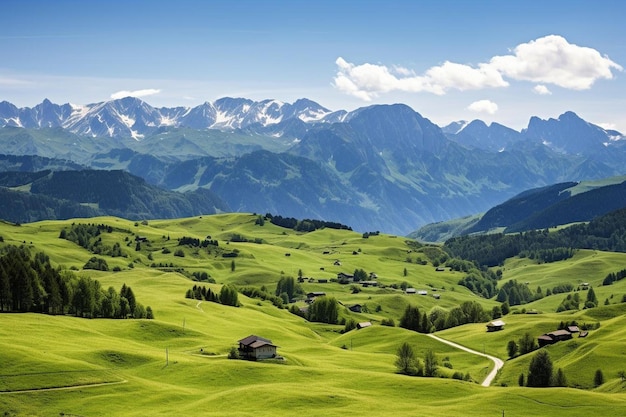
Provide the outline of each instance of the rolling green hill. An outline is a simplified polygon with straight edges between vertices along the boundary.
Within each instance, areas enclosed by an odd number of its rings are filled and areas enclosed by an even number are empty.
[[[626,384],[619,379],[616,371],[626,368],[624,320],[626,304],[620,302],[626,291],[626,279],[605,287],[600,285],[607,273],[623,269],[626,254],[582,250],[569,260],[547,264],[516,258],[505,262],[500,283],[513,279],[546,288],[563,283],[589,282],[602,302],[599,308],[557,314],[553,312],[566,294],[555,294],[526,305],[513,307],[503,331],[487,334],[483,323],[469,324],[438,332],[439,336],[507,360],[506,342],[530,331],[534,336],[554,329],[563,320],[601,324],[587,336],[547,347],[556,367],[563,369],[572,388],[536,389],[516,386],[518,375],[527,371],[532,353],[508,360],[492,388],[478,385],[493,366],[487,359],[466,353],[410,330],[380,325],[383,319],[399,320],[408,304],[429,312],[436,308],[451,309],[466,301],[477,301],[488,311],[500,303],[478,297],[457,283],[465,273],[450,270],[436,271],[433,262],[442,254],[438,247],[407,243],[405,238],[382,234],[365,237],[361,233],[327,228],[304,234],[266,222],[261,226],[255,214],[227,214],[138,223],[113,217],[30,223],[19,226],[0,222],[1,245],[24,245],[33,253],[44,251],[55,266],[99,280],[103,287],[129,285],[143,304],[153,306],[155,320],[81,319],[70,315],[0,314],[0,408],[9,416],[41,415],[124,416],[165,415],[264,416],[374,414],[378,415],[481,416],[544,415],[564,412],[573,416],[603,415],[620,416],[626,412]],[[265,286],[272,293],[282,275],[297,277],[301,270],[303,292],[324,291],[346,306],[359,303],[366,308],[359,314],[340,307],[340,318],[374,324],[367,328],[342,333],[344,326],[313,323],[264,301],[239,295],[240,308],[185,297],[185,292],[194,285],[204,285],[217,291],[225,284]],[[110,271],[81,270],[93,253],[59,236],[62,230],[80,222],[111,225],[112,231],[101,235],[103,245],[121,244],[123,256],[100,256],[108,262]],[[398,346],[408,341],[421,358],[430,348],[436,353],[442,378],[409,377],[397,374],[394,363]],[[271,339],[285,361],[250,362],[226,359],[231,348],[250,333]],[[361,287],[359,292],[333,281],[339,272],[350,273],[359,268],[376,273],[381,287]],[[203,248],[177,244],[179,237],[217,240],[220,245]],[[429,294],[413,296],[393,287],[403,283]],[[192,272],[206,272],[216,283],[192,281]],[[606,383],[593,389],[593,376],[597,368],[603,371]],[[450,379],[455,371],[470,375],[473,382]],[[137,250],[134,238],[146,238]],[[237,252],[236,258],[224,258],[221,254]],[[522,309],[539,313],[522,315]]]
[[[165,190],[149,184],[145,180],[122,171],[79,170],[81,171],[66,170],[68,171],[12,172],[0,172],[0,194],[3,198],[0,203],[0,218],[15,222],[27,222],[45,219],[65,219],[73,217],[89,217],[101,215],[114,215],[126,218],[142,219],[151,218],[174,218],[200,214],[210,214],[228,209],[227,205],[211,191],[206,189],[199,189],[193,192],[181,193]]]
[[[480,234],[500,232],[513,233],[565,225],[577,222],[585,222],[626,206],[626,177],[620,176],[599,180],[561,183],[525,191],[481,214],[427,225],[408,235],[421,241],[441,242],[454,237],[472,234]]]

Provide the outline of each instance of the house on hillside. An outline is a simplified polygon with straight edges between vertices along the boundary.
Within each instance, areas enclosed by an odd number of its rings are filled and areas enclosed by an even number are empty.
[[[362,323],[358,323],[356,327],[358,331],[359,330],[367,327],[371,327],[372,325],[372,323],[370,322],[360,322]]]
[[[504,326],[505,326],[505,322],[501,320],[496,320],[489,322],[486,326],[487,328],[487,332],[493,332],[503,330]]]
[[[568,340],[572,338],[572,334],[567,330],[557,330],[552,332],[546,333],[538,337],[538,343],[539,347],[541,347],[559,342],[559,341]]]
[[[272,344],[271,340],[254,335],[251,335],[238,341],[239,347],[238,351],[241,358],[249,360],[257,360],[273,358],[277,357],[277,345]]]
[[[416,294],[417,292],[417,290],[415,288],[409,287],[407,289],[406,287],[405,293],[408,294]]]
[[[326,295],[326,293],[324,292],[309,292],[307,295],[307,300],[306,298],[305,302],[310,304],[310,303],[314,302],[317,297],[321,297]]]
[[[350,306],[349,305],[348,309],[353,312],[357,313],[361,313],[362,311],[362,305],[360,304],[355,304]]]

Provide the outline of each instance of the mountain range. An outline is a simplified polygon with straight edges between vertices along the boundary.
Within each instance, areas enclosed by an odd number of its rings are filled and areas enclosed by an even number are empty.
[[[441,128],[406,105],[376,105],[349,111],[331,111],[308,99],[300,99],[292,104],[271,100],[255,101],[242,98],[224,98],[195,107],[155,108],[136,98],[128,98],[87,105],[55,104],[47,100],[32,108],[19,108],[8,102],[0,102],[0,144],[5,155],[0,158],[0,171],[73,170],[123,170],[161,188],[182,192],[208,189],[231,210],[337,221],[363,231],[379,230],[404,235],[427,223],[484,212],[525,190],[563,182],[605,178],[622,174],[626,143],[622,134],[587,122],[572,112],[565,112],[556,119],[531,118],[526,129],[518,131],[496,123],[488,125],[481,121],[457,122]]]

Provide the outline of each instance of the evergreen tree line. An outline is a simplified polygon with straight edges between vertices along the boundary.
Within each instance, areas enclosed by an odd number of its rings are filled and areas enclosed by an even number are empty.
[[[178,246],[187,246],[205,248],[210,245],[215,246],[219,246],[218,240],[211,240],[210,236],[205,239],[201,241],[201,239],[184,236],[178,239]]]
[[[268,212],[265,216],[271,223],[280,227],[296,230],[296,231],[309,232],[324,228],[329,228],[343,230],[352,230],[351,227],[335,222],[308,219],[300,220],[288,217],[283,217],[278,215],[274,216]]]
[[[524,304],[543,298],[543,292],[539,286],[534,292],[529,289],[528,285],[516,281],[518,280],[509,280],[500,289],[495,300],[502,303],[507,302],[511,306]]]
[[[547,229],[507,235],[503,234],[497,234],[474,236],[463,236],[450,239],[444,243],[445,250],[453,256],[477,262],[479,265],[494,266],[501,265],[505,259],[519,255],[523,252],[527,254],[543,252],[543,256],[548,260],[551,256],[555,259],[573,255],[575,249],[592,249],[605,251],[626,252],[626,209],[621,209],[595,219],[588,223],[573,225],[550,233]]]
[[[291,302],[291,300],[303,295],[304,293],[300,285],[296,281],[293,277],[289,276],[281,276],[277,284],[277,287],[274,294],[282,299],[284,304]]]
[[[77,244],[95,254],[100,254],[115,257],[125,256],[121,249],[121,245],[117,242],[112,246],[104,245],[101,237],[101,233],[112,233],[114,229],[112,226],[101,224],[77,224],[73,223],[69,230],[63,228],[60,233],[59,238],[68,240]]]
[[[250,298],[260,299],[264,301],[270,301],[275,306],[282,309],[289,301],[285,302],[285,298],[269,293],[263,286],[261,289],[254,287],[249,286],[245,287],[240,287],[239,292]]]
[[[560,312],[570,310],[580,310],[580,305],[581,299],[579,293],[575,292],[574,294],[568,294],[565,298],[557,308],[556,312]],[[586,298],[584,304],[585,309],[589,308],[593,308],[598,306],[598,301],[597,297],[593,288],[589,288],[587,292]]]
[[[191,299],[203,300],[218,303],[225,305],[238,307],[240,305],[238,299],[238,289],[232,285],[223,285],[219,293],[219,294],[204,286],[193,285],[193,288],[187,290],[185,297]]]
[[[73,314],[78,317],[95,318],[154,318],[153,312],[149,306],[145,308],[138,302],[131,288],[123,285],[119,293],[112,287],[103,290],[99,281],[84,277],[77,278],[72,271],[56,269],[52,267],[48,256],[41,252],[31,257],[27,248],[10,245],[1,249],[0,262],[0,312],[33,312],[49,314]]]
[[[619,281],[625,278],[626,276],[626,269],[624,269],[618,272],[608,274],[603,281],[602,285],[611,285],[615,282]]]
[[[439,307],[434,307],[429,313],[423,312],[416,306],[408,305],[405,310],[399,324],[400,327],[422,333],[428,333],[454,327],[465,324],[472,323],[478,323],[488,321],[492,318],[491,314],[483,309],[479,302],[473,301],[467,301],[448,311]]]
[[[293,314],[300,316],[311,322],[318,322],[330,324],[338,324],[339,320],[339,309],[337,300],[333,297],[326,296],[316,297],[314,302],[304,311],[299,309],[295,304],[290,307],[289,311]]]

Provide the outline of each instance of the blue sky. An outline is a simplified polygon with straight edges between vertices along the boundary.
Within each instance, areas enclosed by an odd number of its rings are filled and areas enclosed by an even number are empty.
[[[374,104],[403,102],[441,126],[459,119],[495,121],[517,129],[525,128],[531,115],[549,119],[571,110],[591,122],[626,132],[626,25],[622,22],[626,11],[626,1],[601,1],[311,1],[66,1],[3,0],[0,9],[0,99],[31,108],[46,98],[58,103],[88,104],[127,94],[138,96],[153,106],[192,106],[226,96],[259,99],[271,98],[289,102],[305,96],[332,110],[351,109]]]

